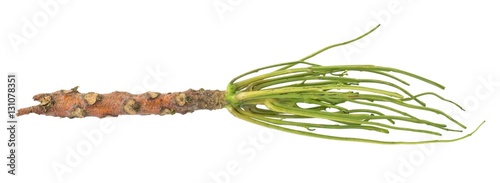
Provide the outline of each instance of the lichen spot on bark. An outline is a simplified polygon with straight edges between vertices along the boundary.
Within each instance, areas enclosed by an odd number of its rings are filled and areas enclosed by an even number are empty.
[[[180,94],[175,96],[176,103],[180,106],[182,107],[183,106],[186,104],[186,95],[184,93],[180,93]]]
[[[131,99],[127,100],[126,100],[124,104],[123,110],[128,114],[137,114],[138,111],[140,106],[139,105],[135,100]]]
[[[155,92],[150,91],[148,92],[147,93],[148,97],[150,98],[148,99],[153,99],[157,98],[160,94],[159,92]]]
[[[163,115],[161,116],[165,115],[169,115],[173,114],[173,111],[167,108],[162,108],[160,111],[160,115]]]
[[[72,93],[74,92],[75,93],[79,93],[78,90],[79,86],[75,86],[77,87],[74,87],[69,90],[63,90],[61,91],[65,94]]]
[[[83,109],[79,107],[75,108],[72,112],[71,110],[71,116],[69,117],[73,118],[75,117],[80,118],[84,118],[86,115],[86,111]]]
[[[86,94],[85,93],[84,98],[87,103],[87,104],[92,105],[96,103],[97,101],[101,100],[101,96],[97,93],[93,92],[90,92]]]
[[[52,97],[50,95],[46,95],[46,96],[41,97],[39,100],[41,106],[51,106],[52,104]]]

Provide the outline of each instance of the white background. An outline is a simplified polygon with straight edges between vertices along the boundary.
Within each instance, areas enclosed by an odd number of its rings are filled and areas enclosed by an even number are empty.
[[[499,61],[498,47],[500,27],[498,6],[476,1],[411,1],[407,0],[377,1],[319,1],[299,2],[285,1],[261,2],[240,0],[178,1],[70,1],[39,0],[35,1],[1,1],[0,6],[0,56],[2,73],[18,72],[19,108],[38,104],[30,99],[35,94],[80,86],[80,91],[105,93],[117,90],[135,92],[150,90],[165,92],[185,90],[189,88],[225,89],[227,82],[235,76],[252,68],[298,59],[324,46],[354,38],[378,22],[382,24],[379,30],[355,45],[356,53],[348,54],[339,49],[330,50],[316,60],[322,64],[370,64],[394,67],[420,74],[446,85],[446,89],[440,93],[470,108],[466,113],[453,113],[472,129],[483,120],[488,121],[474,136],[459,142],[421,146],[403,145],[391,146],[323,140],[270,131],[233,117],[225,110],[196,112],[188,115],[161,116],[124,116],[102,120],[97,118],[69,119],[32,115],[20,117],[17,177],[0,172],[0,182],[217,182],[211,175],[216,174],[221,182],[495,182],[499,182],[498,172],[500,163],[498,102],[500,90],[498,68],[493,64]],[[72,151],[89,142],[91,149],[87,149],[78,163],[70,165],[65,161]],[[102,139],[92,144],[84,134],[89,131],[102,134]],[[7,153],[6,129],[0,131],[2,156]],[[30,23],[35,23],[36,32],[23,36],[23,29]],[[69,171],[58,176],[53,164],[67,166]],[[38,4],[56,1],[57,8],[52,7],[48,12]],[[10,42],[14,34],[25,40],[18,45]],[[105,132],[99,128],[104,122],[112,129]],[[480,79],[495,81],[487,87]],[[235,171],[228,171],[226,166],[234,166]],[[387,176],[398,177],[392,181]],[[0,111],[7,111],[4,104]],[[257,139],[254,145],[248,142]]]

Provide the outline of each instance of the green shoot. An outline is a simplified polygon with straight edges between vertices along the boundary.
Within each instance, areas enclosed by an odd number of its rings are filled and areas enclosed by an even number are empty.
[[[348,65],[326,66],[307,62],[307,60],[329,49],[351,43],[364,37],[377,29],[379,25],[368,32],[352,40],[328,46],[313,53],[297,61],[272,65],[252,70],[234,78],[227,86],[226,99],[228,103],[226,107],[230,113],[239,118],[262,126],[291,133],[313,137],[336,140],[364,142],[382,144],[415,144],[456,141],[472,135],[477,129],[466,135],[452,139],[435,139],[416,141],[384,140],[365,138],[336,136],[329,133],[320,133],[318,129],[328,132],[335,132],[334,130],[361,130],[386,134],[394,131],[441,136],[443,132],[461,132],[467,127],[442,111],[428,106],[419,97],[426,95],[433,96],[443,101],[448,102],[463,110],[459,105],[433,92],[427,92],[414,95],[401,86],[410,84],[396,75],[413,78],[442,89],[445,87],[433,81],[412,73],[393,68],[370,65]],[[442,116],[448,122],[429,121],[420,116],[410,115],[410,110],[436,114]],[[382,79],[366,78],[352,78],[347,75],[356,72],[361,72],[373,74]],[[273,70],[256,76],[255,73],[266,70]],[[321,122],[312,122],[311,119],[315,120],[322,119]],[[453,127],[448,127],[450,122]],[[413,124],[409,126],[404,124]]]

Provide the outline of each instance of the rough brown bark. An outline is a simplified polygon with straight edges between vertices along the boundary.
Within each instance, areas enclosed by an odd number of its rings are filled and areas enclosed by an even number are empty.
[[[86,93],[79,93],[76,87],[70,90],[62,90],[51,93],[36,94],[33,99],[40,102],[39,105],[23,108],[18,110],[18,116],[33,113],[59,117],[80,118],[91,116],[102,118],[107,116],[130,115],[148,115],[153,114],[162,115],[179,113],[184,114],[192,112],[196,110],[213,110],[223,108],[226,104],[225,95],[225,91],[213,90],[194,90],[190,89],[183,92],[175,92],[162,94],[157,92],[148,92],[141,94],[133,94],[118,91],[106,94],[100,94],[92,92]]]

